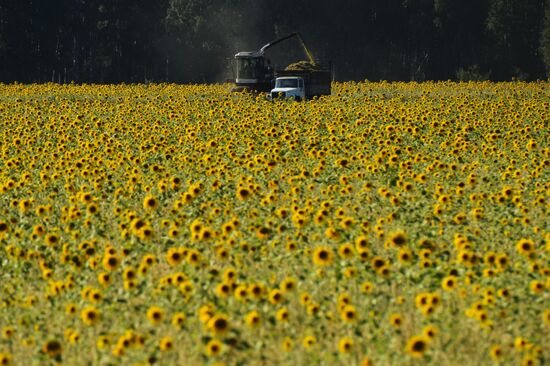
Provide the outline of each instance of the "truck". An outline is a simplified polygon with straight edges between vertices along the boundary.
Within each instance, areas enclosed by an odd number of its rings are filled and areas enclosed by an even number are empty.
[[[307,98],[327,93],[327,84],[326,80],[328,80],[328,94],[330,94],[330,85],[331,73],[329,69],[323,68],[314,59],[311,53],[308,49],[301,35],[297,31],[282,37],[274,40],[264,45],[257,51],[249,51],[239,52],[235,54],[235,59],[236,69],[234,82],[236,82],[231,92],[239,92],[248,91],[258,93],[270,93],[275,85],[275,79],[279,77],[291,76],[303,79],[303,87],[304,89],[303,98]],[[309,61],[302,61],[288,66],[282,70],[275,70],[269,59],[264,56],[268,49],[280,43],[296,36],[300,41]],[[293,65],[299,65],[298,69],[290,67]],[[323,88],[323,92],[319,92],[320,88]],[[320,84],[319,80],[323,80]]]
[[[303,100],[307,100],[324,95],[331,95],[331,73],[326,69],[320,68],[316,70],[312,69],[293,70],[289,69],[281,70],[276,73],[275,86],[270,93],[271,99],[282,98],[289,98],[298,101]]]

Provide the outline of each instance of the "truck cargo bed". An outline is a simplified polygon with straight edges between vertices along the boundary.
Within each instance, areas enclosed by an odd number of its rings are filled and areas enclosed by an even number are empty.
[[[316,96],[327,95],[331,95],[331,73],[329,69],[324,69],[320,70],[280,70],[276,72],[276,77],[288,77],[292,76],[299,77],[303,78],[306,86],[306,98],[310,99]]]

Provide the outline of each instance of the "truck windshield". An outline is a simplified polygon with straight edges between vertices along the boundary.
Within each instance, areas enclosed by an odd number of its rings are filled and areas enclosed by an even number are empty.
[[[240,57],[236,59],[237,67],[237,79],[259,79],[263,77],[262,73],[263,63],[263,58],[259,57],[252,58]]]
[[[278,79],[276,83],[277,84],[276,87],[281,88],[294,88],[298,87],[298,79]]]

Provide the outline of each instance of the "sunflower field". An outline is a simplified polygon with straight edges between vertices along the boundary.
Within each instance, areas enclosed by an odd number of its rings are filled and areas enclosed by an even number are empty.
[[[228,93],[228,85],[22,85],[0,84],[0,365],[541,365],[550,364],[550,90],[548,83],[389,83],[334,83],[332,96],[305,102],[269,101],[260,96]]]

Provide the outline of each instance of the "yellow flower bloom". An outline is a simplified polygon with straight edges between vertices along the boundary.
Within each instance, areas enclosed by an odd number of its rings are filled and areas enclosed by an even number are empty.
[[[327,247],[317,247],[313,253],[313,262],[315,265],[324,266],[329,265],[332,263],[333,259],[333,254],[331,249]]]
[[[207,325],[211,332],[215,335],[222,335],[228,332],[229,328],[229,322],[227,316],[226,316],[222,314],[218,314],[210,318]]]
[[[157,306],[151,306],[147,311],[147,318],[151,324],[156,325],[163,321],[164,317],[164,310],[161,308]]]
[[[220,355],[223,351],[223,343],[216,339],[212,339],[206,344],[205,351],[208,356],[214,357]]]
[[[302,343],[304,348],[309,349],[313,347],[317,342],[317,339],[313,336],[310,335],[305,337],[304,338]]]
[[[100,315],[99,311],[94,307],[92,306],[86,306],[81,312],[81,318],[84,323],[89,326],[93,325],[99,321]]]
[[[352,339],[348,337],[343,337],[345,338],[340,339],[338,343],[338,349],[340,353],[348,353],[352,350],[354,343]]]
[[[423,336],[413,336],[407,341],[406,348],[406,352],[413,357],[418,358],[422,357],[428,349],[428,345],[429,343],[428,339]]]
[[[259,326],[261,322],[261,318],[260,314],[256,311],[252,311],[246,315],[245,320],[246,324],[251,328]]]

